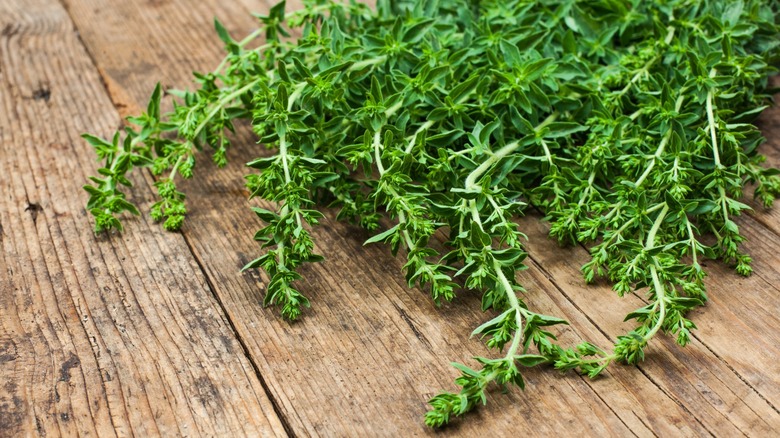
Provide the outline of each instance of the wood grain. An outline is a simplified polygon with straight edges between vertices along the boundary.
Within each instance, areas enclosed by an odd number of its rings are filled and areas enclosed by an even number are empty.
[[[143,219],[129,222],[126,235],[97,239],[89,232],[89,221],[84,210],[85,194],[80,187],[97,168],[91,152],[78,135],[87,130],[106,135],[121,122],[64,8],[54,0],[0,2],[0,237],[0,428],[1,436],[118,435],[285,435],[285,431],[251,363],[246,358],[218,303],[211,295],[203,275],[181,236],[165,233]],[[143,178],[134,178],[138,193],[150,193],[150,188]]]
[[[280,320],[276,312],[259,307],[266,278],[255,271],[239,275],[237,270],[259,253],[250,237],[260,224],[245,206],[246,193],[241,189],[242,164],[259,153],[250,137],[243,136],[230,155],[231,165],[219,172],[203,160],[199,179],[183,183],[192,210],[182,234],[197,258],[293,433],[304,435],[421,435],[429,433],[421,424],[426,399],[441,389],[451,389],[456,372],[445,364],[452,360],[470,363],[470,356],[489,354],[480,343],[466,335],[486,317],[478,311],[478,297],[464,293],[456,303],[437,310],[422,292],[405,288],[400,273],[401,262],[379,247],[361,245],[369,235],[351,226],[335,222],[330,214],[316,232],[318,250],[329,258],[324,263],[304,268],[301,290],[311,298],[314,306],[300,322],[290,325]],[[548,437],[566,430],[582,430],[591,435],[764,435],[780,429],[772,358],[760,360],[738,348],[757,333],[748,325],[764,315],[749,315],[756,302],[741,302],[732,292],[740,280],[716,265],[712,277],[724,280],[724,286],[710,285],[714,301],[696,317],[704,332],[690,348],[680,349],[666,339],[654,343],[647,362],[638,368],[614,367],[605,378],[592,382],[574,375],[560,376],[549,370],[533,370],[527,373],[528,391],[491,395],[491,409],[481,409],[469,421],[448,430],[455,436],[506,430],[510,427]],[[65,0],[71,14],[105,78],[114,101],[131,108],[141,106],[154,82],[162,77],[169,86],[187,87],[190,70],[205,70],[219,62],[217,39],[210,34],[210,17],[214,15],[240,35],[252,29],[243,5],[260,12],[267,7],[264,3],[203,1],[196,12],[172,13],[186,10],[187,2],[171,0],[162,4],[151,20],[146,5],[92,0]],[[531,240],[534,260],[521,278],[529,291],[528,302],[537,310],[567,317],[573,325],[560,333],[563,342],[575,343],[585,338],[604,346],[628,327],[619,316],[641,304],[639,296],[618,300],[607,286],[584,287],[577,269],[587,255],[582,248],[557,250],[536,217],[523,222]],[[761,346],[773,353],[773,338],[761,335]],[[133,62],[131,54],[143,51],[148,65]],[[767,282],[757,275],[746,288],[761,288]],[[110,22],[116,31],[107,34],[100,22]],[[115,9],[122,11],[122,19],[112,18]],[[759,234],[767,231],[750,221]],[[777,268],[762,266],[771,275]],[[190,38],[180,38],[184,28]]]
[[[766,288],[766,281],[758,276],[744,279],[714,262],[707,262],[710,275],[707,285],[710,301],[705,308],[695,311],[691,316],[700,329],[694,332],[694,341],[685,348],[678,347],[671,338],[660,336],[649,346],[645,362],[638,366],[641,373],[649,377],[661,390],[686,409],[696,413],[696,418],[706,425],[709,432],[718,435],[730,430],[736,434],[761,435],[780,429],[780,413],[776,410],[780,400],[776,392],[776,379],[772,378],[778,370],[775,336],[762,333],[761,324],[776,325],[774,316],[764,320],[763,306],[768,314],[779,306],[766,302],[762,305],[754,301]],[[585,286],[578,269],[589,260],[587,252],[581,247],[563,248],[545,237],[548,227],[537,215],[531,215],[520,222],[529,237],[529,251],[534,261],[556,284],[565,298],[584,313],[611,339],[631,329],[633,325],[622,322],[622,316],[646,304],[638,293],[619,299],[607,284]],[[759,268],[768,275],[779,267],[763,265]],[[748,341],[756,345],[745,348]],[[745,291],[737,296],[736,290]]]
[[[758,123],[767,141],[767,143],[759,150],[767,156],[767,165],[775,167],[780,167],[780,107],[775,106],[765,111],[761,116]],[[776,208],[767,209],[756,202],[747,202],[753,207],[754,211],[748,214],[774,233],[780,236],[780,208]],[[780,76],[776,76],[774,82],[774,87],[780,87]],[[752,186],[745,190],[748,194],[751,192]],[[775,205],[779,205],[776,201]]]
[[[229,168],[217,173],[205,163],[204,178],[185,183],[192,211],[183,233],[209,274],[210,281],[255,360],[293,431],[302,434],[425,434],[421,419],[428,398],[440,389],[451,386],[456,371],[447,365],[449,359],[466,360],[473,354],[488,354],[478,342],[464,339],[474,321],[475,297],[470,297],[470,306],[448,308],[456,325],[441,317],[426,297],[415,291],[409,291],[399,282],[398,263],[379,248],[363,249],[364,233],[355,239],[355,229],[328,221],[318,234],[321,249],[331,257],[329,262],[307,270],[310,281],[302,286],[318,304],[301,323],[290,325],[259,306],[264,279],[253,272],[240,277],[236,271],[258,251],[249,237],[260,224],[244,207],[246,194],[241,190],[242,163],[252,154],[247,140]],[[595,399],[586,384],[576,376],[569,385],[577,391],[554,397],[538,391],[530,399],[518,394],[509,399],[499,396],[506,403],[515,402],[521,408],[484,423],[474,422],[471,432],[489,424],[497,430],[511,421],[550,433],[563,421],[587,424],[593,430],[622,434],[628,429],[601,400]],[[184,22],[199,24],[197,17],[183,17],[161,11],[158,21],[144,22],[140,5],[134,13],[129,6],[122,10],[126,30],[119,35],[134,35],[138,48],[127,47],[125,38],[115,44],[104,32],[84,30],[82,34],[102,72],[115,71],[110,59],[101,57],[100,53],[137,52],[147,36],[171,41],[171,46],[157,56],[165,58],[169,82],[177,74],[181,77],[175,86],[187,86],[190,70],[205,68],[194,63],[201,55],[195,55],[186,63],[167,63],[171,59],[199,50],[195,44],[177,42],[176,35],[166,35],[159,30],[180,28]],[[89,2],[67,1],[77,26],[100,22],[102,10],[91,7]],[[360,271],[353,268],[356,259],[389,262],[378,271]],[[544,408],[558,396],[569,415],[550,418]],[[145,90],[133,89],[129,83],[118,96],[135,96],[136,101],[125,104],[137,107],[145,97]],[[240,17],[219,17],[230,28],[241,28]],[[542,373],[550,391],[557,392],[555,376]],[[184,5],[169,1],[163,7],[179,11]],[[120,76],[109,89],[113,92],[126,80]],[[440,333],[434,339],[427,338],[421,333]],[[140,76],[140,72],[126,74],[124,78]],[[525,410],[532,411],[528,416],[519,414]],[[217,64],[217,57],[205,64]]]

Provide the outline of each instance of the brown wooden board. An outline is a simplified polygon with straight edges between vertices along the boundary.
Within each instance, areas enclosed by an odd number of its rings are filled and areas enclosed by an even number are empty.
[[[354,436],[429,435],[422,422],[427,399],[442,389],[452,389],[457,371],[447,365],[450,360],[473,364],[470,356],[494,354],[467,335],[488,316],[479,312],[479,296],[463,292],[456,302],[437,309],[421,290],[408,290],[400,273],[401,262],[381,246],[362,246],[370,235],[358,228],[334,221],[332,211],[315,232],[318,250],[329,258],[325,263],[304,267],[301,288],[315,306],[297,324],[284,323],[275,310],[260,307],[266,276],[257,272],[238,273],[240,267],[260,253],[251,237],[261,224],[249,210],[242,184],[243,163],[261,153],[245,129],[241,129],[227,168],[219,171],[204,158],[199,164],[197,179],[182,183],[191,212],[181,234],[164,233],[143,218],[127,218],[125,235],[97,239],[88,234],[89,220],[79,208],[85,197],[76,190],[93,168],[91,151],[75,137],[82,130],[107,134],[119,121],[106,101],[74,125],[72,111],[96,101],[77,97],[74,89],[71,104],[45,114],[68,129],[74,170],[59,181],[46,168],[26,178],[74,204],[69,231],[83,252],[73,266],[108,272],[117,283],[149,288],[142,300],[130,292],[145,315],[151,306],[158,314],[176,310],[179,320],[229,328],[222,315],[235,330],[226,340],[234,347],[220,350],[220,359],[244,364],[244,348],[257,372],[251,386],[262,402],[261,378],[288,432],[298,435]],[[654,341],[640,367],[613,366],[605,377],[592,381],[573,374],[562,375],[548,368],[527,371],[527,390],[491,393],[490,404],[448,430],[451,435],[504,434],[508,431],[545,436],[575,433],[596,436],[740,435],[767,436],[780,429],[777,352],[777,280],[780,275],[779,238],[765,227],[774,213],[757,212],[754,219],[742,217],[740,224],[752,241],[746,246],[754,255],[757,275],[744,280],[717,263],[709,263],[711,303],[693,316],[700,328],[692,345],[682,350],[667,338]],[[63,0],[117,110],[127,116],[143,106],[156,81],[177,89],[190,86],[191,70],[208,71],[221,61],[220,44],[212,29],[214,15],[239,37],[250,32],[255,24],[248,11],[267,11],[267,3],[253,0],[145,1]],[[642,305],[640,294],[618,299],[607,285],[585,286],[578,271],[588,254],[582,247],[562,249],[546,238],[546,226],[533,215],[521,222],[529,237],[530,269],[520,274],[531,307],[541,312],[566,317],[572,325],[558,332],[563,342],[573,344],[585,338],[605,348],[631,324],[621,322],[624,313]],[[213,335],[158,339],[153,347],[147,329],[116,336],[125,343],[121,353],[135,359],[138,350],[164,351],[169,342],[178,342],[184,362],[218,344]],[[143,419],[148,412],[137,414],[138,434],[163,432],[179,419]],[[138,175],[134,199],[147,206],[153,198],[149,174]],[[170,398],[184,404],[198,391],[197,380],[187,379]],[[264,425],[256,418],[246,418],[259,429],[232,429],[233,434],[280,433],[279,423]],[[138,381],[114,383],[117,393],[137,393]],[[83,293],[83,308],[94,313],[93,305],[108,298]],[[246,394],[224,401],[223,409],[238,412]],[[217,360],[196,366],[202,373],[219,375]],[[80,78],[105,99],[93,72]],[[0,279],[13,287],[23,281],[2,271]],[[215,434],[225,429],[200,427],[193,434]],[[29,423],[30,413],[12,408],[9,412]],[[219,301],[213,313],[196,308],[214,306],[209,287]],[[16,96],[5,105],[30,105]],[[266,402],[262,411],[273,420],[273,411]],[[221,391],[237,382],[219,381]],[[17,344],[17,333],[1,339]],[[51,53],[49,62],[56,63],[62,54]],[[147,278],[131,269],[140,264]],[[7,320],[24,319],[17,310]],[[62,131],[49,128],[52,138]],[[120,253],[124,260],[104,255]]]
[[[55,0],[0,1],[0,248],[0,436],[153,435],[282,435],[286,434],[250,361],[246,358],[220,306],[207,287],[206,280],[181,236],[163,232],[144,218],[128,222],[126,235],[94,238],[84,207],[86,197],[81,186],[97,167],[91,151],[79,136],[85,129],[106,135],[121,122],[66,10]],[[138,193],[149,193],[150,188],[144,179],[135,177]]]
[[[780,107],[774,107],[765,111],[761,116],[759,120],[759,125],[768,143],[762,148],[766,156],[768,165],[776,167],[780,167]],[[774,232],[775,234],[780,235],[780,209],[777,208],[767,209],[755,202],[749,203],[755,210],[749,214],[763,224],[766,228]],[[776,87],[780,87],[780,76],[775,76],[772,84]]]
[[[747,249],[757,255],[756,270],[761,272],[749,278],[743,278],[716,262],[707,262],[710,276],[706,282],[710,301],[704,308],[694,311],[691,316],[700,329],[693,332],[693,341],[685,348],[677,347],[670,337],[658,337],[648,348],[645,361],[637,368],[665,393],[707,425],[710,432],[718,436],[733,427],[742,433],[762,435],[780,429],[778,382],[774,377],[780,372],[778,362],[777,335],[764,332],[764,325],[780,326],[776,316],[772,315],[780,306],[769,297],[779,291],[765,280],[765,276],[776,276],[779,264],[767,264],[765,259],[772,252],[749,244]],[[638,293],[619,299],[607,284],[585,286],[578,269],[588,260],[587,251],[580,247],[562,248],[544,236],[548,228],[536,214],[520,221],[529,236],[528,248],[532,258],[555,283],[563,296],[581,311],[611,339],[630,330],[633,325],[622,322],[622,316],[646,304]],[[748,237],[757,229],[767,233],[752,221],[742,220]],[[777,251],[778,240],[770,241]]]
[[[273,311],[259,308],[266,277],[255,272],[237,275],[238,268],[258,254],[256,246],[249,238],[261,224],[247,211],[241,187],[242,165],[259,151],[248,138],[232,154],[232,165],[219,172],[204,168],[199,179],[184,183],[192,211],[183,232],[204,270],[292,430],[301,434],[425,434],[421,421],[426,399],[442,388],[451,388],[455,371],[445,365],[450,360],[468,361],[470,355],[487,354],[482,345],[466,336],[484,317],[477,310],[477,296],[464,296],[455,304],[437,310],[421,292],[406,289],[399,273],[401,264],[382,248],[361,246],[368,234],[328,218],[317,232],[318,249],[329,257],[325,263],[303,269],[307,279],[301,287],[315,305],[299,324],[283,323]],[[640,435],[683,433],[687,435],[728,434],[762,434],[780,428],[773,391],[768,372],[751,373],[737,365],[751,362],[747,354],[724,346],[721,353],[736,352],[724,360],[717,353],[717,337],[709,344],[696,342],[684,351],[665,340],[654,343],[647,362],[638,369],[615,366],[606,378],[591,382],[572,375],[561,377],[549,370],[528,372],[529,387],[525,393],[495,394],[490,402],[496,409],[479,411],[470,422],[449,430],[465,434],[488,430],[501,431],[508,424],[546,435],[583,428],[594,435],[626,433],[626,429]],[[157,78],[146,77],[143,63],[121,54],[139,52],[151,39],[166,49],[149,55],[166,66],[161,77],[176,87],[187,87],[190,69],[205,70],[219,62],[217,39],[212,35],[209,47],[201,46],[201,36],[186,40],[159,31],[210,22],[210,15],[165,13],[184,9],[186,1],[167,1],[152,21],[146,21],[142,5],[120,19],[112,19],[114,8],[104,7],[90,15],[92,0],[66,0],[75,21],[102,72],[124,69],[124,77],[112,77],[110,89],[116,101],[129,98],[127,105],[140,106]],[[587,255],[581,248],[562,250],[546,239],[536,217],[526,223],[537,263],[523,275],[530,304],[540,311],[567,316],[573,325],[562,333],[562,339],[572,343],[586,338],[605,346],[630,325],[621,323],[619,317],[642,303],[637,297],[618,300],[607,287],[584,287],[577,269]],[[220,15],[230,2],[203,2],[228,28],[249,31],[245,24],[247,15]],[[708,309],[697,314],[701,326],[718,325],[717,316],[736,318],[728,304],[722,304],[707,322]],[[106,35],[94,24],[104,21],[120,25],[117,39]],[[721,334],[743,342],[748,333],[729,331]],[[138,78],[147,85],[141,88],[131,78]],[[731,273],[718,271],[718,276],[733,277]],[[209,33],[190,26],[191,32]]]

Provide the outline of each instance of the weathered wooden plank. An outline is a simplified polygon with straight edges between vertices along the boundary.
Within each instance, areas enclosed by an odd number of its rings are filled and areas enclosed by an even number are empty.
[[[768,141],[761,150],[767,157],[767,164],[776,167],[780,167],[780,107],[776,106],[765,111],[759,119],[759,124],[765,137]],[[767,209],[755,202],[748,202],[756,211],[748,213],[753,217],[774,233],[780,236],[780,208]],[[776,76],[773,81],[776,86],[780,86],[780,76]],[[750,193],[750,188],[745,192]]]
[[[0,3],[0,277],[0,436],[63,435],[285,435],[285,431],[256,374],[207,285],[204,277],[181,236],[162,232],[142,219],[128,224],[128,234],[100,240],[93,237],[84,208],[86,194],[79,188],[96,168],[91,152],[78,135],[86,130],[107,134],[121,122],[66,12],[57,1],[31,0]],[[133,178],[142,194],[151,190],[142,178]]]
[[[364,248],[361,244],[368,235],[328,219],[317,233],[319,249],[329,257],[328,262],[304,269],[307,280],[301,287],[313,300],[315,307],[301,322],[289,326],[258,307],[266,277],[253,272],[238,276],[237,269],[256,255],[256,246],[248,239],[259,225],[241,206],[245,195],[240,189],[241,164],[253,156],[247,141],[232,153],[233,164],[217,173],[206,164],[198,180],[185,183],[192,212],[183,233],[204,266],[227,311],[261,371],[268,379],[269,387],[294,431],[302,433],[344,433],[420,434],[424,400],[440,388],[450,387],[454,371],[443,366],[447,360],[469,361],[467,356],[486,353],[479,344],[464,337],[483,317],[476,311],[478,298],[468,295],[456,304],[437,311],[419,291],[407,291],[399,276],[400,263],[378,248]],[[573,376],[559,378],[546,370],[529,372],[529,391],[493,397],[494,410],[485,410],[455,431],[465,434],[490,429],[500,431],[510,424],[546,435],[556,434],[563,428],[584,428],[595,434],[622,433],[627,428],[640,435],[682,433],[695,435],[759,433],[777,428],[776,417],[758,393],[731,374],[728,365],[703,348],[682,351],[662,343],[660,357],[639,371],[621,366],[612,370],[609,378],[590,383]],[[588,322],[615,301],[610,292],[600,306],[583,310],[578,300],[569,298],[574,290],[580,298],[588,297],[575,266],[570,269],[552,282],[537,265],[522,275],[531,292],[529,300],[537,309],[567,316],[575,328],[562,332],[563,339],[573,343],[584,337],[606,346],[608,337],[618,333],[620,311],[610,312],[616,320]],[[141,12],[126,11],[120,24],[142,42],[145,34],[156,32],[154,37],[170,42],[162,56],[172,59],[202,49],[159,31],[186,25],[174,15],[160,14],[158,23],[148,27],[140,21]],[[114,44],[126,44],[103,37],[87,0],[67,0],[88,46],[105,72],[116,62],[131,71],[134,67],[126,61],[100,58],[99,53],[115,53]],[[202,65],[192,62],[165,66],[164,77],[178,88],[186,85],[189,69],[204,69],[217,62],[216,57]],[[129,96],[139,104],[157,78],[148,78],[148,89],[133,92],[133,85],[117,77],[112,91],[117,96]],[[244,28],[243,17],[219,17],[234,29]],[[196,26],[210,21],[210,17],[185,17]],[[532,240],[544,240],[543,228],[533,233]],[[166,7],[177,11],[182,5],[171,1]]]
[[[661,389],[692,412],[715,434],[723,434],[727,430],[760,436],[780,428],[780,415],[777,410],[776,381],[773,377],[779,370],[775,359],[778,353],[773,334],[764,333],[760,324],[765,323],[772,327],[780,326],[775,317],[763,320],[761,306],[752,299],[746,300],[746,295],[762,295],[767,283],[759,275],[745,280],[714,262],[707,262],[711,275],[707,283],[711,300],[705,308],[697,311],[692,317],[700,329],[695,332],[694,341],[685,348],[677,347],[672,339],[660,336],[650,344],[645,362],[638,367]],[[644,305],[638,295],[629,295],[620,300],[606,283],[586,286],[579,273],[580,266],[588,261],[588,253],[580,247],[560,248],[555,242],[544,238],[549,226],[532,215],[520,221],[529,236],[529,252],[536,262],[560,288],[567,300],[581,310],[612,339],[632,328],[631,323],[622,322],[622,316]],[[778,269],[762,264],[756,268],[770,273]],[[767,303],[768,313],[778,306]],[[755,250],[759,254],[764,254],[764,250]],[[745,290],[736,296],[736,290]]]
[[[660,351],[648,357],[643,369],[684,365],[668,359],[669,353],[680,357],[686,367],[677,374],[684,376],[692,372],[713,387],[705,387],[688,377],[673,380],[676,391],[684,390],[691,394],[697,391],[732,421],[741,420],[740,429],[755,434],[767,429],[754,429],[751,412],[762,417],[769,431],[780,429],[780,382],[774,377],[780,373],[778,336],[780,303],[775,299],[780,290],[780,233],[778,208],[766,209],[754,204],[755,211],[736,220],[747,240],[742,249],[753,256],[755,272],[750,278],[740,277],[722,263],[706,261],[705,265],[710,275],[706,281],[710,300],[705,308],[696,311],[693,318],[698,326],[692,345],[676,353],[674,342],[664,338]],[[580,247],[566,249],[566,255],[550,255],[563,250],[548,240],[530,238],[529,247],[543,269],[553,277],[568,283],[566,289],[575,291],[583,282],[578,278],[578,268],[588,260],[587,252]],[[762,116],[761,127],[768,141],[760,150],[767,155],[769,165],[780,166],[780,133],[777,122],[780,118],[780,108],[771,108]],[[584,309],[592,305],[589,315],[599,315],[598,310],[610,304],[595,298],[609,296],[610,290],[605,286],[591,286],[588,292],[569,294],[569,298]],[[643,304],[637,294],[622,300],[624,304],[612,303],[615,315],[623,314]],[[540,236],[549,228],[533,217],[523,221],[525,228],[536,228]],[[612,330],[611,335],[619,334],[621,329],[619,321],[596,320],[600,327]],[[734,405],[734,397],[739,397],[744,404],[738,407]],[[626,324],[622,324],[623,330],[631,327]]]
[[[256,28],[256,21],[247,11],[244,4],[235,0],[231,1],[183,2],[167,0],[133,1],[103,1],[61,0],[70,13],[91,53],[114,102],[123,115],[137,114],[140,110],[138,96],[148,97],[158,81],[166,88],[190,85],[190,74],[195,68],[201,71],[215,68],[223,55],[222,43],[214,37],[214,17],[219,18],[231,34],[246,35]],[[257,10],[267,10],[275,1],[244,0],[255,5]],[[170,50],[184,42],[189,50]],[[95,46],[92,42],[106,40],[105,44]]]
[[[236,271],[257,250],[250,237],[258,224],[242,205],[246,196],[240,189],[243,155],[228,170],[185,184],[191,197],[190,223],[183,232],[201,254],[203,264],[210,273],[211,280],[264,375],[268,375],[269,385],[293,429],[302,434],[425,433],[420,417],[425,410],[425,400],[438,389],[450,386],[455,373],[447,365],[448,358],[466,360],[469,354],[485,354],[478,342],[463,339],[474,319],[475,296],[466,319],[460,307],[452,307],[456,328],[437,316],[434,323],[429,315],[436,312],[427,299],[399,284],[398,261],[390,259],[391,267],[375,273],[354,270],[355,251],[365,259],[389,259],[380,248],[362,249],[362,239],[342,240],[355,230],[340,224],[328,224],[320,235],[321,248],[332,256],[329,263],[306,270],[312,279],[307,288],[319,304],[302,322],[291,326],[258,307],[263,279],[254,273],[241,276]],[[547,376],[548,393],[537,392],[531,400],[518,394],[511,397],[518,407],[486,422],[498,430],[510,421],[550,434],[571,422],[601,433],[624,434],[628,429],[578,376],[565,385],[575,391],[552,397],[562,389],[553,385],[555,377]],[[159,39],[172,38],[163,55],[172,58],[196,51],[195,46],[158,30],[182,27],[184,22],[196,26],[211,21],[210,17],[183,17],[159,11],[160,22],[144,23],[142,7],[135,11],[128,7],[120,10],[128,30],[119,35],[133,34],[137,45],[145,44],[144,35],[154,32]],[[113,14],[113,9],[92,9],[87,2],[67,1],[69,7],[102,72],[112,71],[112,61],[132,66],[126,59],[114,61],[99,54],[119,52],[101,29],[87,28],[101,22],[115,23],[100,13]],[[203,68],[193,62],[166,65],[165,79],[180,74],[180,86],[188,84],[190,68]],[[146,90],[118,89],[133,72],[110,81],[117,96],[136,95],[136,102],[125,103],[129,108],[145,98]],[[137,50],[123,38],[117,45],[130,54]],[[230,16],[219,18],[234,29],[240,19]],[[566,414],[551,416],[545,410],[551,404]],[[163,6],[177,11],[182,5],[174,2]]]
[[[420,391],[424,395],[452,384],[440,375],[454,375],[444,366],[447,358],[468,361],[468,356],[486,353],[481,347],[465,339],[465,335],[484,317],[478,311],[478,299],[471,294],[439,313],[420,292],[406,290],[399,278],[400,263],[378,247],[365,248],[360,244],[369,236],[329,219],[323,226],[327,232],[318,233],[319,241],[329,258],[327,262],[306,271],[308,281],[305,286],[319,304],[301,324],[292,327],[293,333],[276,340],[265,341],[270,329],[259,329],[266,336],[254,337],[249,342],[259,341],[256,350],[264,353],[256,358],[269,363],[260,367],[278,368],[276,356],[265,353],[271,346],[264,342],[291,344],[280,349],[288,351],[308,368],[327,370],[318,360],[306,357],[306,350],[319,347],[310,343],[296,345],[296,338],[327,336],[317,332],[324,326],[334,331],[325,347],[338,347],[348,342],[351,330],[340,329],[341,322],[354,320],[357,316],[394,322],[388,329],[373,323],[357,329],[367,354],[378,355],[390,364],[378,368],[384,373],[416,374],[415,367],[434,368],[436,379],[432,382],[417,382],[416,386],[384,389],[400,396]],[[492,401],[507,412],[484,415],[477,427],[495,427],[497,431],[506,418],[518,424],[528,424],[549,434],[555,431],[555,419],[540,420],[539,426],[532,423],[559,397],[570,403],[570,396],[558,393],[568,385],[573,385],[570,376],[561,381],[556,373],[544,370],[529,373],[529,390],[524,394],[515,394],[510,398],[499,395]],[[611,381],[605,386],[576,389],[586,401],[601,407],[601,398],[612,398],[625,408],[619,415],[636,432],[647,431],[633,411],[642,412],[650,407],[673,402],[642,376],[623,369],[624,382],[631,382],[631,386],[644,394],[641,402],[619,382]],[[559,303],[552,301],[559,293],[537,268],[523,274],[523,283],[533,292],[529,300],[535,309],[557,315],[562,314],[571,319],[576,331],[568,330],[561,335],[564,342],[575,343],[584,336],[590,339],[599,338],[599,333],[576,308],[565,302]],[[215,241],[202,246],[198,242],[207,235],[219,234],[219,217],[227,217],[230,224],[242,221],[240,213],[231,208],[229,199],[211,208],[208,219],[197,222],[204,235],[194,241],[195,252],[210,260],[236,246],[236,242],[218,241],[222,249],[214,248]],[[650,409],[650,415],[660,419],[653,427],[669,434],[677,430],[675,424],[694,423],[686,426],[689,433],[706,433],[705,429],[695,423],[695,418],[679,407],[668,406],[661,410]],[[216,266],[208,271],[240,299],[247,287],[230,272]],[[261,320],[257,323],[267,324],[266,317],[251,301],[237,308],[236,320]],[[387,348],[399,336],[405,337],[411,345],[403,349],[402,354],[375,350],[369,344],[374,337]],[[305,377],[280,374],[276,380],[291,381],[289,398],[293,398],[297,387],[306,385]],[[232,263],[237,267],[251,258],[252,245],[241,245],[239,258]],[[345,397],[339,388],[324,388],[330,401]],[[331,361],[347,366],[360,353],[350,353],[346,358],[334,357]],[[402,319],[414,317],[415,330],[407,330]],[[587,418],[567,419],[580,427],[586,427]],[[391,310],[396,305],[405,310],[400,319]],[[225,180],[209,178],[211,186],[225,184]],[[406,415],[406,421],[415,421],[414,410]],[[410,410],[409,406],[391,406],[394,410]],[[426,335],[424,339],[414,339],[415,331]],[[338,312],[341,316],[335,318],[323,312]],[[247,236],[253,228],[239,229]],[[526,406],[525,398],[530,399],[535,405]],[[512,415],[524,415],[523,419],[512,419]],[[283,331],[272,323],[273,332]],[[356,269],[355,260],[365,261]],[[369,380],[356,372],[355,378]],[[397,357],[406,357],[405,361],[398,363]],[[260,288],[264,278],[257,281]],[[341,240],[336,245],[331,239]]]

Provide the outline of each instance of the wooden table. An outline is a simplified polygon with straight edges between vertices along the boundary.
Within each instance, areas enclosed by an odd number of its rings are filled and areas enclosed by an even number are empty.
[[[304,268],[303,290],[315,305],[299,323],[287,324],[272,310],[259,306],[267,277],[257,272],[238,273],[260,251],[251,236],[261,223],[249,210],[242,184],[243,166],[259,149],[244,132],[230,154],[231,165],[220,171],[202,159],[199,178],[182,184],[191,212],[182,233],[167,233],[146,216],[127,219],[125,234],[95,238],[84,206],[87,196],[80,188],[97,167],[91,148],[78,136],[85,131],[107,136],[121,125],[123,116],[138,112],[158,79],[167,87],[188,88],[192,72],[213,69],[221,58],[221,47],[211,25],[216,15],[235,36],[249,34],[256,24],[249,11],[265,11],[270,5],[260,0],[3,0],[0,4],[0,414],[0,436],[139,435],[236,436],[245,435],[410,436],[431,434],[422,424],[427,399],[441,389],[452,389],[456,371],[447,364],[490,352],[468,333],[484,320],[476,294],[463,293],[455,303],[437,309],[423,292],[406,288],[400,270],[402,262],[382,246],[362,246],[368,233],[335,221],[331,213],[316,234],[319,251],[329,256],[327,262]],[[689,348],[678,348],[666,336],[651,343],[646,361],[637,367],[615,366],[597,381],[545,369],[527,371],[527,391],[492,392],[489,406],[446,430],[449,435],[661,435],[769,436],[780,431],[780,210],[759,210],[739,219],[757,273],[742,279],[721,263],[708,262],[710,303],[692,316],[699,327]],[[542,312],[566,317],[572,325],[559,332],[564,344],[588,339],[604,346],[631,326],[620,316],[642,304],[638,295],[618,299],[606,284],[585,287],[578,270],[588,256],[582,247],[562,249],[545,237],[546,225],[533,215],[521,221],[529,237],[530,269],[521,274],[530,305]],[[763,121],[772,162],[780,164],[780,112],[773,110]],[[131,195],[146,210],[153,201],[152,176],[139,171]]]

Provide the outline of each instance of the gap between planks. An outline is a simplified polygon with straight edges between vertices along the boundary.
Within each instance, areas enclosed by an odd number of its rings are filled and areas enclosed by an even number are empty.
[[[200,256],[195,252],[188,236],[182,233],[185,243],[205,278],[210,292],[217,303],[237,340],[247,361],[249,362],[268,397],[277,416],[281,422],[284,429],[289,437],[294,437],[295,435],[275,396],[270,390],[265,378],[262,374],[259,367],[254,358],[250,353],[247,345],[243,337],[237,330],[231,314],[227,309],[217,291],[210,276],[208,275]]]

